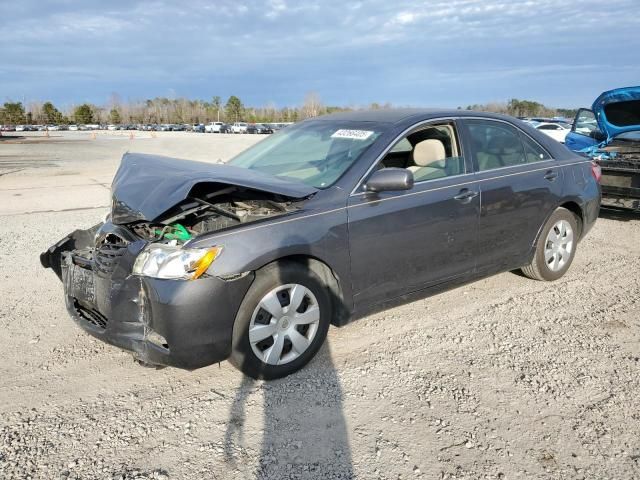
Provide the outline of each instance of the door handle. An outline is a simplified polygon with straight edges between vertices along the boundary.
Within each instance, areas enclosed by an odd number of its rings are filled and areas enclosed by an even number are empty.
[[[558,177],[558,173],[553,171],[554,170],[548,170],[544,176],[544,177],[546,180],[553,181]]]
[[[468,203],[474,198],[478,195],[478,192],[464,188],[457,194],[457,195],[453,197],[454,199],[462,202],[463,203]]]

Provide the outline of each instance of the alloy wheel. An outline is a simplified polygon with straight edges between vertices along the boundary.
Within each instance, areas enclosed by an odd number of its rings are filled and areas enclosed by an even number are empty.
[[[248,330],[250,344],[255,355],[263,362],[270,365],[280,365],[288,363],[296,359],[308,349],[317,333],[320,320],[320,309],[315,295],[307,288],[299,284],[287,284],[275,288],[267,293],[259,303],[253,313]]]
[[[571,257],[574,240],[574,234],[570,223],[566,220],[560,220],[553,225],[546,238],[544,251],[545,261],[549,269],[554,272],[561,270]]]

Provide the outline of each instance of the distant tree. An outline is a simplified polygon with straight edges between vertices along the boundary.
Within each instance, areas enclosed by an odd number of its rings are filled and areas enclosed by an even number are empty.
[[[211,104],[211,108],[215,111],[216,115],[217,121],[220,121],[221,100],[221,96],[213,96]]]
[[[73,115],[77,123],[82,124],[89,124],[93,122],[93,110],[91,105],[85,103],[75,108]]]
[[[25,111],[23,106],[21,102],[5,102],[2,111],[2,123],[14,124],[20,124],[25,123]]]
[[[116,108],[111,108],[109,116],[110,116],[110,120],[112,124],[120,124],[122,121],[120,113],[118,109]]]
[[[42,113],[47,124],[58,124],[62,123],[62,119],[63,115],[51,102],[45,102],[42,107]]]
[[[240,99],[236,95],[231,95],[228,100],[225,107],[226,115],[228,120],[236,122],[242,119],[244,111],[244,107]]]
[[[572,109],[558,108],[556,113],[560,116],[567,118],[573,118],[575,117],[577,113],[577,109]]]
[[[318,116],[325,112],[321,101],[319,95],[315,92],[308,92],[305,97],[301,112],[302,118],[310,118]]]

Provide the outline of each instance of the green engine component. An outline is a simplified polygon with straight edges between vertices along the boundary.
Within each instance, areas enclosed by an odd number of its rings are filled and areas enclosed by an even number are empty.
[[[154,233],[161,238],[169,240],[173,240],[186,241],[192,238],[191,234],[188,231],[183,225],[177,223],[172,225],[169,225],[161,229],[156,229]]]

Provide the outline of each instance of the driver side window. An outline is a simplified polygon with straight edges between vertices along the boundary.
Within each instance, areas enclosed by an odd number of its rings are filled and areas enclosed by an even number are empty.
[[[378,165],[377,169],[392,167],[409,169],[413,174],[415,183],[419,182],[438,179],[465,173],[465,164],[460,149],[455,124],[450,122],[422,126],[398,141],[396,143]]]

